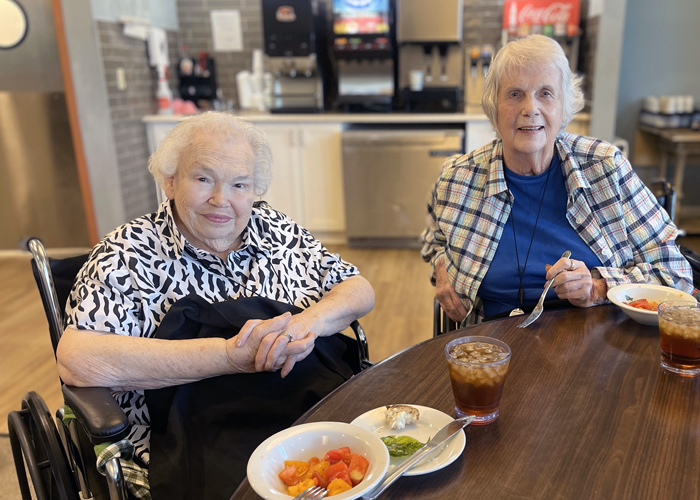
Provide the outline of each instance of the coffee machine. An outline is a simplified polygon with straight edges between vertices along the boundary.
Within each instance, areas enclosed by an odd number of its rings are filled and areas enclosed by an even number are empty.
[[[394,106],[396,74],[395,7],[395,0],[332,0],[332,50],[337,66],[337,96],[334,107],[347,111],[372,111],[387,112],[392,110]]]
[[[464,110],[464,69],[465,59],[462,45],[463,33],[463,0],[399,0],[397,7],[398,80],[398,107],[408,112],[458,112]]]
[[[330,74],[323,75],[328,57],[325,36],[326,17],[323,3],[316,0],[262,0],[265,62],[265,71],[272,75],[271,89],[268,90],[270,112],[321,112],[325,106],[324,79],[326,85],[330,85],[332,79]]]

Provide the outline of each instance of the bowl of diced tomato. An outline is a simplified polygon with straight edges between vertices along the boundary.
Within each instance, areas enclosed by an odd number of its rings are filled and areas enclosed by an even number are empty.
[[[691,295],[687,293],[668,286],[649,284],[625,284],[613,287],[608,290],[607,295],[608,299],[619,307],[625,314],[638,323],[646,325],[658,325],[658,316],[657,309],[659,304],[668,300],[682,300],[691,303],[697,303],[697,300]]]
[[[266,500],[288,500],[310,487],[316,485],[327,488],[330,496],[337,500],[348,500],[357,498],[371,491],[383,478],[388,470],[390,458],[386,447],[379,437],[358,426],[339,422],[314,422],[291,427],[272,436],[259,445],[250,457],[247,468],[247,478],[254,491]]]

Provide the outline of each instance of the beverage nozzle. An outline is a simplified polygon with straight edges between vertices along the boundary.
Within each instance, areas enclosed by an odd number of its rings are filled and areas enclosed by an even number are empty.
[[[494,49],[492,45],[488,44],[482,45],[481,53],[483,73],[485,77],[489,69],[493,54]]]
[[[423,47],[425,66],[425,82],[432,82],[432,70],[431,72],[432,56],[433,46],[426,43]]]
[[[472,80],[476,82],[478,71],[478,63],[481,56],[481,51],[479,46],[472,46],[470,50],[470,56],[469,54],[470,62],[470,75]]]
[[[438,44],[438,48],[440,56],[441,66],[441,74],[440,79],[445,82],[448,78],[447,73],[447,59],[448,45],[443,43]]]

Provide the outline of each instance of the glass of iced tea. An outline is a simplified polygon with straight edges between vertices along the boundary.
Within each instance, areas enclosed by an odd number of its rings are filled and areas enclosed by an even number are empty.
[[[499,340],[487,337],[470,336],[454,339],[447,344],[445,350],[455,401],[455,410],[458,416],[476,415],[472,425],[481,425],[490,423],[496,420],[499,414],[499,404],[511,356],[511,350],[508,345]]]
[[[661,303],[658,308],[658,313],[661,353],[661,365],[665,370],[682,376],[693,377],[700,375],[700,304],[684,301],[673,300]]]

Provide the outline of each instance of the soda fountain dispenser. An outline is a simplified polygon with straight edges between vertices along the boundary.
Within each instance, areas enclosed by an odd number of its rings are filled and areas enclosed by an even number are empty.
[[[324,23],[323,3],[314,0],[262,0],[265,61],[265,69],[272,74],[271,96],[268,96],[271,112],[318,112],[324,109],[324,92],[323,77],[319,54],[326,49],[322,46]]]
[[[394,106],[396,68],[395,62],[394,7],[394,0],[332,0],[333,33],[333,52],[337,65],[337,92],[336,107],[348,111],[372,111],[387,112],[392,110]]]
[[[464,51],[462,47],[463,31],[463,0],[434,0],[429,2],[422,0],[401,0],[397,5],[398,82],[399,94],[399,106],[407,112],[458,112],[464,109]],[[411,77],[422,71],[424,75],[423,86],[411,84]]]

